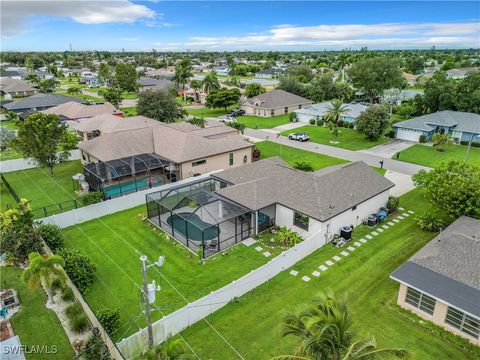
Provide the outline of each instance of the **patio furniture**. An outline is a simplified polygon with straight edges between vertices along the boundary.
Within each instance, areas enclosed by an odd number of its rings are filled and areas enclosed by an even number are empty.
[[[218,239],[212,239],[212,240],[209,245],[210,248],[214,248],[216,249],[218,245]]]

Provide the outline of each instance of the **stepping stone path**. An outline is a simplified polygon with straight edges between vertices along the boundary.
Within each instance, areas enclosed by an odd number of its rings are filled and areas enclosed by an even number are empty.
[[[382,225],[382,228],[387,229],[389,228],[389,226],[385,224],[386,225]]]
[[[288,273],[291,275],[296,276],[298,275],[298,271],[294,270],[292,270]]]
[[[397,223],[400,221],[397,219],[393,219],[394,222]]]
[[[375,236],[378,235],[378,232],[374,231],[370,234]]]
[[[361,243],[366,243],[367,241],[367,240],[363,238],[359,240]]]
[[[319,277],[320,275],[321,274],[317,271],[312,272],[312,275],[316,277]]]
[[[383,232],[385,230],[381,228],[380,228],[376,230],[379,232]]]
[[[414,212],[410,210],[409,209],[408,213],[413,214],[414,214]]]
[[[321,271],[325,271],[329,269],[325,266],[323,265],[320,265],[319,268]]]
[[[403,213],[402,216],[403,216],[407,217],[411,215],[408,213]]]
[[[404,210],[406,210],[402,207],[397,208],[402,211]]]
[[[344,251],[343,252],[342,250],[341,255],[346,256],[350,255],[349,254],[348,252]]]
[[[331,266],[335,264],[331,261],[329,260],[328,260],[325,262],[328,266]]]
[[[390,221],[391,222],[386,223],[390,226],[393,226],[394,224],[394,223]]]
[[[353,251],[356,249],[354,247],[350,246],[346,248],[348,249],[347,250]]]
[[[256,240],[252,238],[249,238],[241,242],[244,244],[244,245],[248,247],[256,243],[257,242]]]
[[[370,235],[366,235],[365,238],[370,239],[374,238]]]
[[[271,253],[267,251],[262,253],[264,254],[263,255],[266,257],[270,257],[271,255]]]
[[[362,243],[358,242],[354,242],[354,245],[358,247],[362,245]]]
[[[311,279],[311,278],[307,276],[303,276],[301,279],[306,282],[310,281]]]
[[[341,257],[337,256],[333,256],[333,259],[338,262],[339,261],[341,260]]]
[[[264,249],[262,247],[258,246],[254,249],[257,251],[261,251]]]
[[[399,219],[403,220],[405,218],[402,216],[398,216],[398,220]]]

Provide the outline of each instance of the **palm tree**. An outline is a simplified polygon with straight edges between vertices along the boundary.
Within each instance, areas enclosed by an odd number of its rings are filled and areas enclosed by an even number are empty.
[[[186,85],[191,77],[193,77],[192,66],[189,59],[187,58],[183,60],[176,66],[175,70],[175,74],[173,78],[174,80],[177,84],[182,86],[183,90],[184,101],[186,101]]]
[[[350,329],[352,325],[346,300],[336,298],[331,290],[325,293],[321,293],[315,302],[297,315],[291,314],[286,317],[283,322],[283,336],[293,335],[299,338],[300,342],[293,355],[283,355],[275,357],[276,360],[298,359],[307,360],[314,360],[318,359],[333,360],[375,359],[385,355],[400,357],[407,356],[407,351],[400,349],[377,349],[375,339],[359,340],[353,340],[353,335]]]
[[[342,52],[339,56],[338,61],[338,66],[340,67],[342,76],[341,81],[343,84],[345,81],[345,70],[346,66],[350,63],[349,56],[347,53]]]
[[[204,90],[207,94],[211,91],[219,90],[220,86],[217,76],[217,74],[213,71],[208,74],[205,77],[202,82],[202,86]]]
[[[327,111],[325,117],[329,124],[330,131],[332,134],[332,142],[335,143],[339,135],[338,124],[340,120],[341,116],[349,111],[347,107],[345,106],[341,100],[335,99],[327,106]]]
[[[150,350],[144,355],[135,359],[139,360],[191,360],[194,358],[192,354],[187,351],[180,339],[170,340],[154,347]]]
[[[72,95],[76,95],[81,94],[81,91],[79,87],[69,87],[66,92],[68,94]]]
[[[29,265],[23,272],[21,277],[24,282],[27,282],[30,288],[36,288],[41,284],[46,290],[49,304],[54,304],[53,293],[51,288],[54,280],[59,280],[63,285],[66,280],[66,275],[62,268],[65,264],[64,260],[59,255],[42,256],[37,252],[33,252],[28,255],[29,261]]]

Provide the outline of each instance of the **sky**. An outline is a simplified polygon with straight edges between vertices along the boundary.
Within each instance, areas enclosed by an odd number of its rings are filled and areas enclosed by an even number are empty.
[[[1,51],[68,51],[71,45],[73,50],[142,51],[171,51],[200,50],[213,51],[236,50],[311,50],[359,48],[380,49],[454,48],[480,48],[480,1],[420,1],[416,2],[376,1],[372,2],[352,1],[193,1],[77,0],[58,0],[54,1],[34,0],[2,0],[0,4],[1,9]]]

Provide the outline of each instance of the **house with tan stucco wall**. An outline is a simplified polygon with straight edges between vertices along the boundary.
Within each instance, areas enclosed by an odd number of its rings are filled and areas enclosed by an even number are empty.
[[[305,107],[312,104],[313,102],[300,96],[279,89],[277,90],[272,90],[254,97],[246,99],[241,103],[240,108],[246,112],[246,115],[253,115],[267,117],[285,115]]]

